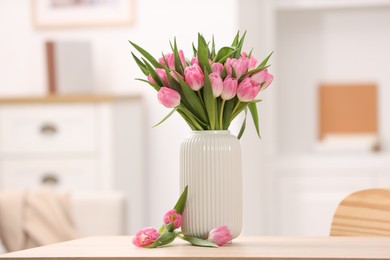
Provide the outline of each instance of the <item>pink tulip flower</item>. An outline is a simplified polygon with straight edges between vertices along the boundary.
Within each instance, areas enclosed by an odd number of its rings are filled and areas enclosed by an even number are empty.
[[[162,56],[159,60],[160,64],[161,64],[168,67],[169,69],[173,70],[177,69],[175,67],[175,60],[174,53],[167,53],[169,54],[165,54],[163,58]],[[178,50],[179,58],[183,67],[183,68],[187,67],[187,64],[185,60],[184,53],[182,50]]]
[[[177,74],[173,71],[171,71],[170,74],[177,82],[179,82],[177,78]],[[183,76],[182,76],[179,74],[178,74],[180,78],[184,80]]]
[[[172,108],[177,107],[180,103],[180,98],[181,100],[180,94],[176,91],[167,87],[161,87],[157,95],[158,97],[159,102],[163,105],[168,108]]]
[[[173,223],[174,228],[176,229],[180,227],[182,223],[182,217],[175,209],[171,209],[173,210],[170,210],[164,215],[163,220],[164,223],[167,224]]]
[[[221,77],[217,72],[212,72],[214,73],[209,74],[209,76],[214,97],[218,97],[221,95],[223,88],[223,81]]]
[[[166,54],[162,57],[159,60],[160,64],[164,65],[162,66],[167,66],[169,69],[174,70],[175,70],[175,62],[174,55],[173,53],[170,53]]]
[[[156,84],[156,83],[151,75],[150,74],[147,76],[147,80],[151,83]]]
[[[184,70],[184,74],[185,82],[195,91],[197,91],[203,87],[204,83],[204,75],[199,65],[195,64],[194,65],[187,67]]]
[[[248,61],[249,62],[248,69],[249,70],[255,69],[256,67],[257,60],[251,55],[251,56]],[[242,52],[241,55],[242,58],[248,58],[248,56],[246,52]]]
[[[213,95],[214,97],[218,97],[221,95],[223,88],[223,81],[221,77],[217,72],[214,72],[209,75],[209,76],[211,84],[211,88],[213,89]]]
[[[251,76],[252,79],[261,85],[260,91],[265,89],[270,85],[273,80],[273,75],[269,73],[267,69],[264,69],[260,71],[255,73]]]
[[[218,246],[222,246],[226,244],[232,240],[233,238],[229,228],[225,225],[211,230],[209,234],[208,240],[218,245]]]
[[[179,56],[183,69],[187,67],[187,64],[185,59],[184,52],[181,50],[180,49],[178,53],[179,55]]]
[[[170,86],[166,73],[165,69],[158,68],[154,71],[156,71],[156,73],[162,81],[164,85],[169,87]]]
[[[212,72],[216,72],[217,73],[221,76],[223,71],[223,64],[217,62],[212,64],[211,63],[211,68]]]
[[[248,70],[252,70],[256,68],[257,62],[257,61],[252,55],[249,59],[249,61]]]
[[[238,59],[232,59],[228,58],[225,63],[226,69],[228,75],[232,75],[232,66],[234,69],[236,74],[236,78],[238,79],[244,74],[248,71],[249,63],[249,62],[248,58],[244,58],[242,57]]]
[[[196,57],[192,57],[191,61],[191,65],[197,64],[198,65],[199,65],[198,58]]]
[[[240,101],[244,102],[248,102],[254,100],[260,90],[260,84],[248,77],[249,78],[246,78],[238,85],[237,90],[237,96]]]
[[[144,247],[149,245],[155,242],[160,235],[156,229],[151,227],[147,227],[138,231],[134,237],[132,241],[133,244],[138,247]]]
[[[227,76],[223,82],[223,89],[221,94],[221,98],[224,100],[229,100],[233,98],[236,94],[237,89],[238,81],[230,76]]]

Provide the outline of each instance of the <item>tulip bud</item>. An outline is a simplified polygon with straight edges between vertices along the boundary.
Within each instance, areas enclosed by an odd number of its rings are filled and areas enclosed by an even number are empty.
[[[147,80],[151,83],[156,84],[156,83],[151,75],[150,74],[147,76]]]
[[[171,71],[170,74],[175,80],[179,82],[179,80],[177,78],[177,74],[173,71]],[[180,78],[184,80],[183,76],[182,76],[179,74],[178,74]]]
[[[158,97],[159,102],[163,105],[168,108],[172,108],[177,107],[180,103],[180,98],[181,100],[180,94],[176,91],[167,87],[161,87],[157,95]]]
[[[222,92],[223,88],[223,81],[219,74],[216,72],[212,72],[214,73],[209,74],[209,76],[213,93],[213,96],[216,97],[220,96]]]
[[[251,77],[252,79],[261,85],[260,91],[265,89],[270,85],[273,80],[273,75],[269,73],[267,69],[264,69],[256,73],[254,73]]]
[[[184,56],[184,52],[181,50],[180,49],[178,53],[179,55],[179,56],[183,69],[187,67],[187,64]]]
[[[197,64],[198,65],[199,65],[198,60],[198,58],[196,57],[192,57],[191,61],[191,65]]]
[[[230,76],[227,76],[223,82],[223,89],[221,94],[221,98],[224,100],[229,100],[233,98],[236,94],[238,81]]]
[[[236,78],[238,79],[244,74],[247,72],[249,64],[249,62],[248,58],[244,58],[242,57],[238,59],[232,59],[228,58],[225,64],[228,75],[232,75],[232,66],[234,69],[236,74]]]
[[[170,86],[166,73],[165,69],[158,68],[154,71],[156,71],[156,73],[162,81],[164,85],[170,87]]]
[[[249,59],[249,61],[248,70],[252,70],[256,68],[257,61],[252,55]]]
[[[233,238],[233,237],[228,227],[226,225],[218,228],[212,229],[209,234],[208,240],[213,243],[219,245],[217,246],[222,246],[226,244],[232,240]]]
[[[244,102],[248,102],[254,100],[260,90],[260,84],[248,77],[249,78],[246,78],[238,85],[237,90],[237,96],[240,101]]]
[[[171,209],[173,210],[170,210],[165,214],[163,218],[163,222],[168,225],[168,224],[173,223],[174,228],[176,229],[180,227],[182,223],[182,217],[175,209]]]
[[[211,68],[212,72],[216,72],[217,73],[221,76],[223,71],[223,64],[219,63],[216,62],[216,63],[211,64]]]
[[[185,82],[195,91],[197,91],[203,87],[204,83],[204,75],[199,65],[195,64],[191,66],[185,68],[184,71]]]
[[[157,230],[151,227],[147,227],[138,231],[134,237],[132,241],[135,246],[140,247],[144,247],[149,245],[155,242],[160,235]]]
[[[173,53],[169,53],[167,54],[166,54],[162,57],[159,59],[160,64],[161,64],[168,67],[169,69],[174,70],[175,68],[175,62],[174,55]]]
[[[167,54],[166,54],[162,57],[159,59],[159,63],[163,65],[168,67],[169,69],[173,70],[177,69],[175,67],[175,60],[174,53],[169,53]],[[179,58],[183,67],[183,68],[187,67],[187,64],[185,60],[184,54],[182,50],[179,50],[178,52]]]
[[[274,78],[272,74],[268,73],[264,83],[261,86],[260,90],[264,90],[272,83],[273,79]]]

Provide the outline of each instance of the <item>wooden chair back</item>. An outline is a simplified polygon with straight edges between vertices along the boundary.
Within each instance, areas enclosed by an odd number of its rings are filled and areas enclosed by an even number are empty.
[[[331,226],[330,236],[390,236],[390,189],[369,189],[352,193],[342,200],[335,212]]]

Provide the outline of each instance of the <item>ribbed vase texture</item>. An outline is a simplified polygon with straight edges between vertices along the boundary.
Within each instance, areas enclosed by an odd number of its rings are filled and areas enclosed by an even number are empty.
[[[191,135],[182,142],[180,153],[180,185],[182,191],[187,184],[188,186],[188,194],[186,207],[183,213],[183,219],[182,230],[185,235],[206,239],[211,229],[226,225],[229,227],[234,238],[240,234],[242,226],[242,184],[241,153],[240,144],[237,138],[228,131],[193,131]]]

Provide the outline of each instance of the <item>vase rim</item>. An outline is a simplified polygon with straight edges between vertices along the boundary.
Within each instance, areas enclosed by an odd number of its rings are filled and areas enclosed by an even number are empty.
[[[230,134],[230,130],[194,130],[190,132],[193,134]]]

